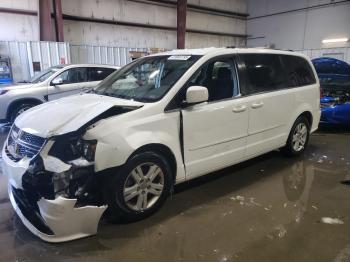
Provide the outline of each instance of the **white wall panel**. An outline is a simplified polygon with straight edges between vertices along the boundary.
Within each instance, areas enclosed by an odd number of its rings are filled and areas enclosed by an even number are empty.
[[[330,1],[322,0],[296,0],[292,1],[282,0],[248,0],[248,10],[250,17],[247,23],[247,32],[249,36],[247,43],[250,47],[274,44],[276,48],[298,50],[343,47],[350,47],[350,42],[344,44],[328,45],[322,44],[322,40],[327,38],[350,37],[350,2],[329,5],[321,7],[305,10],[293,11],[294,10],[311,6],[330,3]],[[332,1],[333,4],[339,1]]]

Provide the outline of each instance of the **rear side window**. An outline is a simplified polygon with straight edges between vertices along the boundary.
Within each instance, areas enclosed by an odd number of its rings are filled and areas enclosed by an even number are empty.
[[[89,68],[89,81],[100,81],[104,79],[108,76],[115,71],[115,69],[109,68],[95,67],[97,68]]]
[[[282,55],[281,57],[285,68],[288,80],[288,86],[291,87],[295,87],[313,84],[317,81],[316,80],[314,74],[309,64],[306,60],[301,57],[294,56]]]
[[[284,72],[280,57],[279,55],[269,54],[245,54],[240,56],[245,64],[247,77],[246,90],[245,90],[247,94],[251,94],[281,89],[287,87],[287,80],[285,77],[285,72]]]

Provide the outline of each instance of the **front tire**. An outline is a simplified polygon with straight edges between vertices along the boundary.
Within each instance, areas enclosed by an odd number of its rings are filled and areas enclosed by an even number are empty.
[[[134,155],[129,161],[107,180],[106,201],[109,207],[109,217],[112,222],[134,222],[145,218],[151,215],[159,209],[163,205],[171,190],[173,183],[173,177],[170,166],[164,157],[154,152],[145,152]]]
[[[298,156],[302,154],[305,150],[307,146],[309,140],[310,132],[310,125],[308,121],[304,116],[299,116],[293,125],[288,138],[286,145],[282,149],[282,151],[285,155],[290,156]]]

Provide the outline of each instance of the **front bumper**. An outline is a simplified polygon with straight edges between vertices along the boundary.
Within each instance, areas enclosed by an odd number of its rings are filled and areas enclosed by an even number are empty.
[[[322,108],[322,112],[320,122],[321,124],[338,125],[350,125],[350,104],[339,104],[341,105],[337,105],[330,107],[326,107]]]
[[[7,176],[9,181],[9,195],[11,203],[15,211],[22,221],[25,226],[34,234],[43,240],[49,242],[61,242],[73,240],[89,236],[96,234],[99,221],[107,206],[88,206],[76,207],[77,199],[69,199],[62,197],[58,197],[53,200],[42,198],[38,200],[33,200],[31,194],[23,188],[22,182],[22,178],[29,168],[30,160],[25,158],[18,162],[12,161],[8,156],[4,147],[2,154],[2,166],[3,174]]]

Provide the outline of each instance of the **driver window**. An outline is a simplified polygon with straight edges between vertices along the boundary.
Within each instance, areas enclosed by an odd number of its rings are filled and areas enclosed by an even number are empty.
[[[63,80],[63,84],[70,84],[75,83],[86,82],[87,80],[87,68],[72,68],[65,71],[58,76],[57,77],[57,78],[61,78]]]
[[[189,87],[195,85],[204,86],[208,88],[209,96],[209,101],[216,101],[220,100],[234,97],[239,95],[238,81],[236,71],[236,67],[231,59],[221,59],[219,60],[215,60],[205,65],[193,75],[189,81]]]

